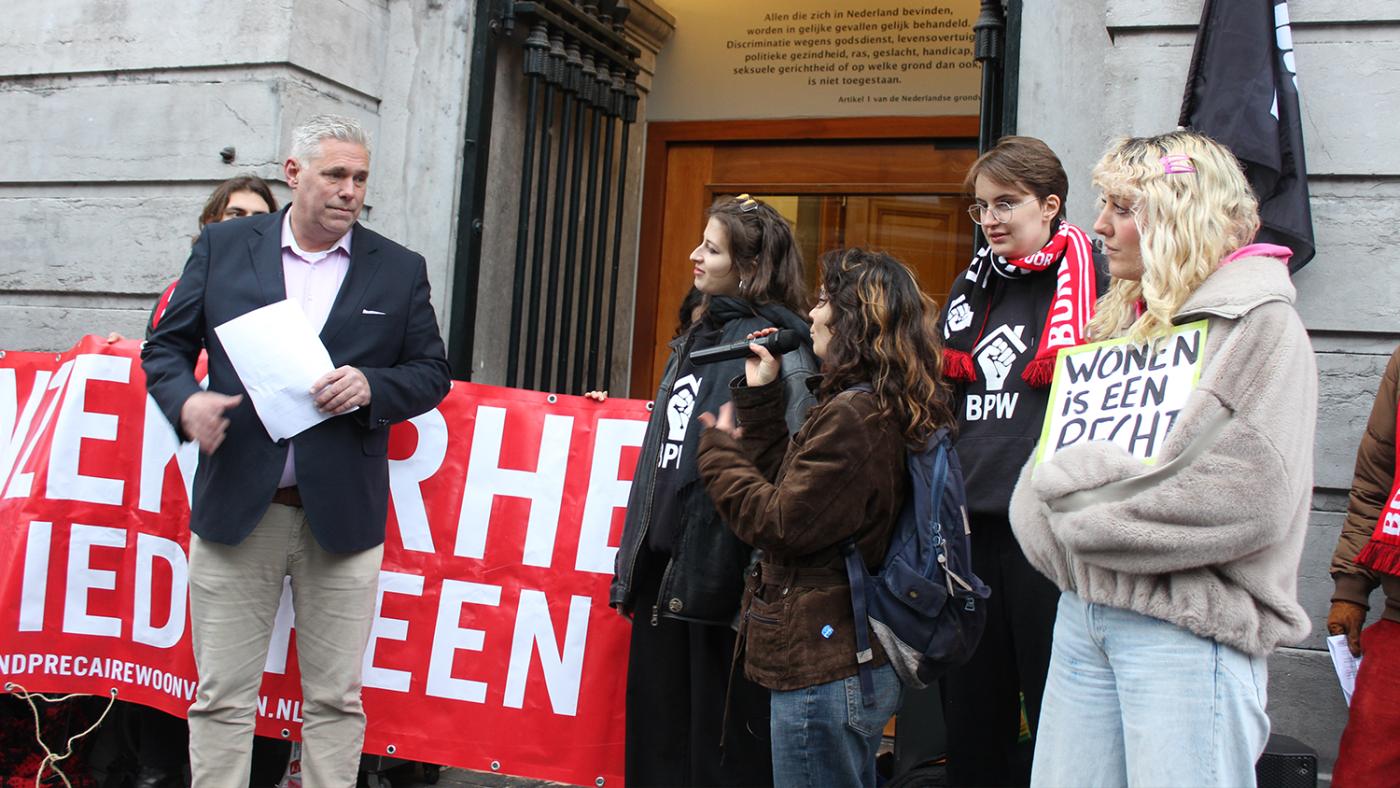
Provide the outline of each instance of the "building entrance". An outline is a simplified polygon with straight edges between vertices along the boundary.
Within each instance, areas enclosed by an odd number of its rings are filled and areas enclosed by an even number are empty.
[[[718,196],[748,193],[767,202],[792,222],[807,265],[807,281],[815,288],[817,263],[824,252],[854,245],[886,251],[912,266],[924,290],[942,303],[956,274],[967,264],[972,252],[973,226],[965,211],[969,203],[960,184],[975,156],[976,117],[929,117],[726,122],[661,122],[649,124],[638,266],[631,397],[651,397],[659,383],[680,303],[691,285],[692,266],[687,258],[703,233],[705,208]]]

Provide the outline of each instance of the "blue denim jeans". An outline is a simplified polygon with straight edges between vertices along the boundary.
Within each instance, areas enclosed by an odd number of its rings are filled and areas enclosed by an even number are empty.
[[[873,670],[875,702],[870,707],[864,704],[858,675],[793,691],[775,691],[771,693],[771,724],[774,788],[807,788],[833,786],[875,786],[875,760],[885,725],[898,709],[902,698],[902,686],[892,666],[888,664]]]
[[[1167,622],[1127,610],[1088,603],[1068,590],[1061,595],[1032,771],[1032,786],[1254,786],[1254,767],[1270,732],[1266,706],[1267,662]]]

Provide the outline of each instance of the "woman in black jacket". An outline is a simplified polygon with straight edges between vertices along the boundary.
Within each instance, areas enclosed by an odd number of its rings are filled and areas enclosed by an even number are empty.
[[[963,186],[976,202],[969,210],[987,241],[953,285],[943,319],[946,374],[955,384],[959,428],[956,446],[965,475],[974,571],[991,589],[986,628],[972,659],[942,680],[942,697],[947,728],[948,778],[952,785],[1024,785],[1029,781],[1030,749],[1019,744],[1023,703],[1030,733],[1034,737],[1048,668],[1058,589],[1030,566],[1011,533],[1007,512],[1016,475],[1040,435],[1057,350],[1079,344],[1107,278],[1097,271],[1088,235],[1065,219],[1068,178],[1056,154],[1038,138],[1010,136],[973,162]]]
[[[752,549],[738,540],[721,520],[699,480],[696,462],[699,413],[716,410],[729,399],[729,381],[745,372],[743,359],[704,365],[693,365],[690,356],[695,350],[735,341],[768,326],[797,329],[805,344],[783,357],[784,384],[788,392],[787,424],[794,432],[814,400],[804,384],[816,370],[807,323],[799,315],[806,311],[801,257],[787,221],[770,206],[744,195],[718,200],[709,210],[702,240],[690,257],[696,288],[706,295],[703,315],[673,342],[634,476],[611,592],[611,604],[633,619],[626,704],[626,780],[629,785],[761,785],[773,780],[767,733],[768,694],[736,672],[729,686],[737,616]],[[724,723],[727,694],[731,711]]]

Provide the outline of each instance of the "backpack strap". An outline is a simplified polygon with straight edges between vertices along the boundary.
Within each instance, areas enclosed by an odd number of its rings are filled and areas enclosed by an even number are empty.
[[[873,706],[875,701],[872,666],[873,652],[870,640],[870,627],[866,606],[866,593],[865,584],[869,576],[853,538],[847,538],[841,545],[850,586],[853,614],[853,626],[856,642],[859,681],[864,705],[868,707]]]

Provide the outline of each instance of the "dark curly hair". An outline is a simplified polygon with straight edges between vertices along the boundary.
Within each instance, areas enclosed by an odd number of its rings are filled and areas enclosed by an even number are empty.
[[[921,291],[910,268],[888,254],[853,248],[828,252],[821,260],[822,289],[818,301],[830,304],[831,316],[828,327],[832,335],[822,359],[823,378],[818,395],[824,401],[860,383],[869,383],[883,413],[899,424],[910,446],[922,447],[939,427],[955,427],[951,391],[942,374],[942,351],[937,326],[939,311],[933,300]]]

